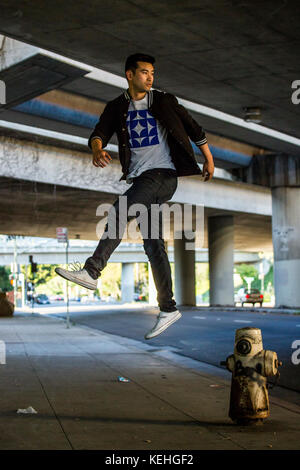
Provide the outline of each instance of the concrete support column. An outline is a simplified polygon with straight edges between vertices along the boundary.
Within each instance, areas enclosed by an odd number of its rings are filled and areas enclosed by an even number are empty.
[[[276,307],[300,308],[300,291],[299,287],[300,271],[300,219],[299,215],[300,199],[300,157],[297,155],[280,154],[259,155],[252,157],[250,166],[245,171],[245,181],[249,183],[259,184],[270,187],[272,192],[272,232],[274,256],[274,280]]]
[[[182,235],[182,239],[174,239],[174,255],[175,277],[175,300],[178,305],[187,305],[194,306],[196,305],[195,284],[195,250],[187,250],[185,246],[186,242],[190,243],[192,241],[186,239],[183,232]]]
[[[276,307],[281,307],[300,308],[300,303],[300,218],[299,214],[300,202],[300,187],[277,187],[272,189],[272,231],[274,255],[274,277],[275,297]]]
[[[230,306],[234,305],[234,283],[233,279],[234,265],[234,221],[233,216],[229,216],[214,216],[208,218],[208,236],[209,258],[210,299],[210,305],[219,305],[223,306],[230,305]]]
[[[131,302],[133,301],[134,291],[134,263],[122,263],[121,287],[121,289],[122,302]]]

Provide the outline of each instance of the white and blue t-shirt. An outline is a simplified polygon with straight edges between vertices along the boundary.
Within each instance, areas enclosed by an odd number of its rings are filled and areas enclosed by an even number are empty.
[[[129,172],[126,179],[127,183],[131,183],[133,178],[138,176],[146,170],[157,168],[167,168],[176,170],[171,158],[169,146],[167,140],[167,132],[153,116],[148,108],[148,98],[147,93],[142,100],[131,100],[128,110],[127,120],[126,122],[130,140],[129,140],[131,152],[131,160],[129,168]]]

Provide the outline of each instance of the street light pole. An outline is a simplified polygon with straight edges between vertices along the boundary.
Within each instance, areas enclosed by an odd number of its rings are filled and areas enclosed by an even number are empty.
[[[14,267],[13,271],[14,277],[14,304],[16,308],[17,304],[16,306],[17,296],[17,247],[16,236],[14,236]]]
[[[69,284],[67,279],[66,283],[66,287],[67,305],[67,328],[70,328],[69,313]],[[69,241],[67,237],[66,244],[66,262],[68,268],[68,255]]]
[[[57,241],[66,244],[66,262],[68,268],[68,250],[69,244],[68,233],[68,229],[65,227],[57,227],[56,231],[57,237]],[[67,308],[67,328],[70,328],[69,313],[69,287],[67,279],[66,281],[66,288]]]

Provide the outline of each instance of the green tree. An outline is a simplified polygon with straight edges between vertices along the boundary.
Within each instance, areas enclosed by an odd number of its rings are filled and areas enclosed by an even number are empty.
[[[120,300],[121,298],[121,263],[108,263],[106,267],[101,274],[101,286],[100,291],[101,295],[105,297],[110,296],[114,297],[115,299]]]
[[[0,289],[4,292],[5,292],[13,290],[13,286],[10,283],[9,277],[10,271],[10,270],[8,267],[4,266],[0,266]]]
[[[202,301],[206,303],[209,302],[209,267],[208,263],[203,263],[197,262],[196,265],[196,294],[197,296],[201,295],[202,297]]]
[[[37,265],[37,271],[34,275],[34,282],[36,287],[40,286],[41,285],[46,284],[57,275],[55,272],[55,267],[56,269],[57,265],[45,264],[39,264],[41,265]],[[32,276],[30,272],[30,276],[32,279]]]
[[[270,268],[269,272],[264,276],[264,287],[266,290],[270,282],[273,288],[273,275],[274,277],[273,269],[273,265],[271,265]]]
[[[249,287],[245,278],[248,277],[253,277],[254,279],[251,284],[252,289],[253,288],[260,288],[260,281],[258,277],[258,271],[254,266],[246,264],[240,264],[235,267],[236,271],[240,276],[242,279],[244,288],[245,287]]]
[[[135,292],[136,292],[142,295],[143,300],[148,300],[149,297],[148,292],[148,283],[149,275],[148,268],[148,264],[147,262],[145,263],[137,263],[138,268],[135,271]]]
[[[55,273],[55,268],[59,265],[43,264],[37,264],[37,272],[33,274],[31,273],[31,269],[29,264],[26,274],[26,268],[23,264],[21,267],[21,272],[23,272],[27,278],[27,281],[33,282],[35,289],[36,294],[44,293],[48,295],[57,294],[63,294],[64,290],[64,280]]]

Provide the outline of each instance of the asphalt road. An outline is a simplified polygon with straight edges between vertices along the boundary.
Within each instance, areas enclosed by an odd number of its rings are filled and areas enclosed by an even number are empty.
[[[200,308],[181,308],[183,315],[181,319],[159,336],[150,340],[144,340],[144,335],[154,324],[158,309],[149,307],[136,308],[132,309],[121,306],[113,309],[109,306],[96,310],[71,312],[70,317],[73,322],[91,327],[109,333],[126,337],[159,347],[170,347],[175,349],[177,353],[221,368],[220,361],[224,361],[233,352],[234,344],[235,330],[247,326],[260,328],[262,332],[264,349],[275,351],[283,364],[280,370],[280,376],[279,383],[281,387],[300,392],[300,364],[292,363],[292,354],[300,363],[300,315],[262,313],[250,312],[246,309],[239,311],[216,311]],[[298,344],[296,349],[291,346],[298,339]],[[66,316],[60,312],[59,316]],[[275,379],[269,379],[271,383]]]

